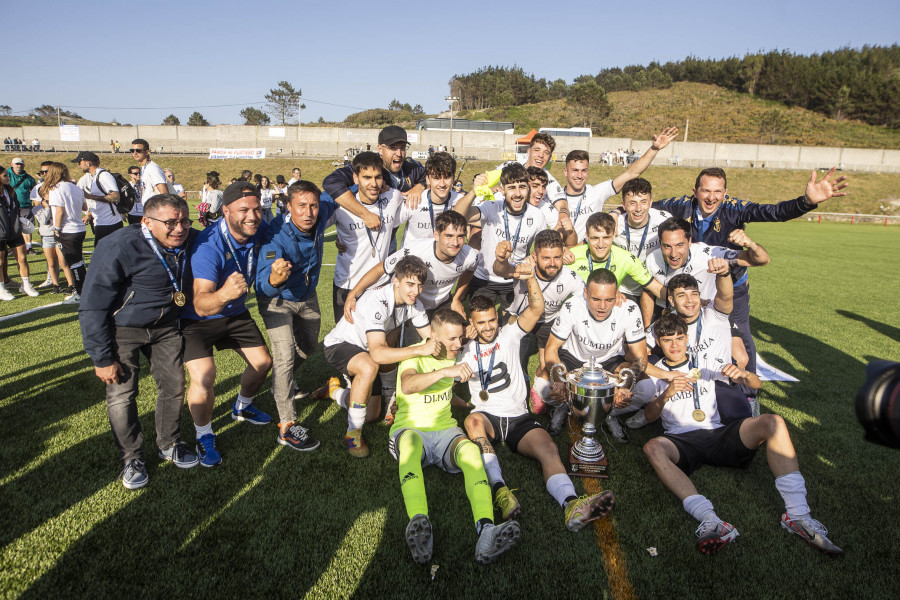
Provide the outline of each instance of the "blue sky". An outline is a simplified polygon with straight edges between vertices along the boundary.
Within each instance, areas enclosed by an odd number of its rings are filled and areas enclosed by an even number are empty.
[[[559,2],[523,0],[499,3],[473,2],[317,2],[165,0],[130,3],[96,0],[79,12],[77,4],[50,0],[36,4],[18,2],[3,9],[7,61],[15,60],[9,40],[20,37],[18,61],[7,65],[0,101],[18,113],[43,104],[61,104],[89,119],[155,125],[172,112],[184,122],[195,107],[214,124],[240,124],[239,110],[251,102],[262,102],[265,93],[283,79],[302,89],[305,103],[303,122],[319,118],[338,121],[359,108],[386,107],[393,97],[434,113],[445,109],[449,78],[489,65],[517,65],[539,77],[567,80],[608,67],[683,59],[689,55],[717,58],[779,48],[805,54],[843,47],[897,43],[900,2],[857,0],[851,4],[829,0],[721,2],[712,10],[709,2]]]

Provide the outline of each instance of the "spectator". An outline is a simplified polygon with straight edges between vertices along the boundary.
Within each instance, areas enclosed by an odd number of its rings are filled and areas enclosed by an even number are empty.
[[[301,180],[302,173],[300,167],[294,167],[292,170],[292,178],[288,181],[287,186],[285,186],[285,194],[286,192],[286,188]]]
[[[173,170],[169,168],[164,169],[164,173],[168,185],[171,185],[174,191],[174,194],[186,200],[186,193],[183,185],[175,182],[175,175]]]
[[[140,164],[141,168],[140,178],[141,188],[141,202],[144,203],[157,194],[163,194],[168,193],[168,189],[165,175],[161,167],[151,160],[149,143],[143,139],[139,138],[132,141],[131,148],[132,157]]]
[[[207,226],[218,222],[221,217],[222,206],[223,202],[223,192],[219,190],[220,184],[219,174],[213,171],[207,177],[207,181],[205,186],[206,192],[206,198],[205,202],[209,204],[206,216]]]
[[[271,222],[273,218],[272,207],[275,189],[267,176],[260,176],[258,187],[260,194],[260,201],[263,219],[267,224]]]
[[[128,172],[130,181],[128,182],[134,190],[136,195],[136,199],[133,207],[128,216],[128,225],[141,223],[143,215],[143,204],[141,200],[140,168],[136,166],[131,166]]]
[[[10,176],[8,171],[0,170],[0,263],[2,263],[2,282],[0,282],[0,300],[11,301],[15,297],[5,288],[9,281],[7,261],[8,249],[14,249],[21,279],[20,291],[30,296],[37,296],[38,292],[34,289],[29,280],[29,270],[22,231],[22,222],[19,217],[20,211],[15,191],[10,185]]]
[[[122,228],[123,219],[116,206],[119,199],[119,193],[117,183],[110,172],[99,167],[100,159],[94,152],[82,151],[71,161],[79,166],[84,174],[79,182],[79,186],[84,192],[86,205],[94,224],[93,229],[95,240],[95,248],[101,239]]]
[[[241,172],[241,175],[238,181],[252,182],[253,178],[253,173],[250,169],[246,169]]]
[[[31,191],[31,199],[35,217],[41,238],[42,249],[47,263],[47,279],[36,288],[52,287],[52,293],[59,293],[65,289],[60,287],[59,276],[59,269],[62,262],[61,255],[58,249],[53,228],[52,213],[48,202],[42,199],[39,194],[40,188],[47,173],[47,168],[54,161],[44,161],[40,167],[39,175],[40,181]],[[64,267],[65,276],[68,283],[66,287],[73,285],[71,271]]]
[[[32,140],[32,149],[35,153],[40,151],[40,141],[36,138]]]
[[[7,170],[9,177],[9,182],[17,198],[20,212],[18,216],[23,219],[31,223],[33,229],[34,222],[32,212],[32,203],[30,198],[31,190],[35,187],[36,183],[33,177],[25,171],[25,164],[22,158],[17,157],[12,160],[11,167]],[[33,254],[32,245],[32,234],[23,232],[23,236],[26,254]]]
[[[114,151],[115,153],[119,153],[120,151],[120,142],[117,140],[115,140],[114,145]]]
[[[87,229],[81,219],[81,213],[85,208],[85,198],[80,188],[72,182],[67,167],[61,163],[53,162],[48,167],[48,172],[40,191],[41,198],[48,201],[51,208],[55,235],[65,263],[71,270],[74,283],[74,291],[64,299],[65,304],[79,304],[86,271],[82,253],[82,249]]]

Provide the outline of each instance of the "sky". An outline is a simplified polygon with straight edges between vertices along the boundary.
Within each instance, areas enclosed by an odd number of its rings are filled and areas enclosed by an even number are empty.
[[[865,45],[897,44],[900,2],[859,0],[851,4],[829,0],[722,2],[668,1],[563,3],[531,0],[492,3],[457,0],[453,2],[314,2],[207,0],[145,0],[141,2],[94,0],[78,12],[78,4],[48,0],[34,5],[19,1],[3,8],[6,33],[23,35],[17,62],[7,66],[0,102],[25,115],[34,106],[57,104],[88,119],[136,124],[159,124],[171,112],[184,123],[195,109],[214,124],[242,124],[238,111],[251,104],[263,109],[264,95],[284,79],[303,91],[303,122],[318,120],[339,121],[363,108],[386,107],[391,100],[422,105],[428,114],[446,110],[450,78],[489,65],[518,66],[539,78],[571,80],[606,68],[683,59],[687,56],[718,58],[776,49],[805,54]]]

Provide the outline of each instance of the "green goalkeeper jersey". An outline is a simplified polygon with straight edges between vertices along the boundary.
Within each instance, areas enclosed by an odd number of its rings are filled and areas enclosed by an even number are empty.
[[[430,373],[456,364],[453,359],[437,359],[430,355],[411,358],[400,362],[397,373],[396,401],[397,407],[394,423],[390,430],[390,435],[403,428],[411,428],[423,431],[435,431],[459,426],[451,413],[454,379],[444,377],[420,393],[403,394],[399,376],[404,372],[411,369],[419,373]]]
[[[586,243],[569,249],[575,257],[574,262],[568,266],[580,276],[585,282],[592,271],[599,268],[606,268],[613,272],[620,286],[626,275],[630,275],[635,282],[642,286],[646,286],[653,278],[643,263],[628,251],[616,246],[611,246],[607,259],[602,261],[594,260],[590,254],[590,249]]]

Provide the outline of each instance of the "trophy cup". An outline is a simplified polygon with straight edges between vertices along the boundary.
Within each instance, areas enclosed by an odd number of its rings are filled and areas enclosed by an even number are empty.
[[[569,446],[569,473],[575,476],[601,478],[608,478],[608,461],[601,445],[596,438],[599,422],[612,408],[616,388],[634,385],[635,373],[630,369],[622,369],[618,375],[606,372],[593,358],[582,367],[566,373],[562,364],[555,365],[550,372],[551,382],[562,382],[566,384],[567,400],[571,414],[577,413],[585,415],[580,439]]]

